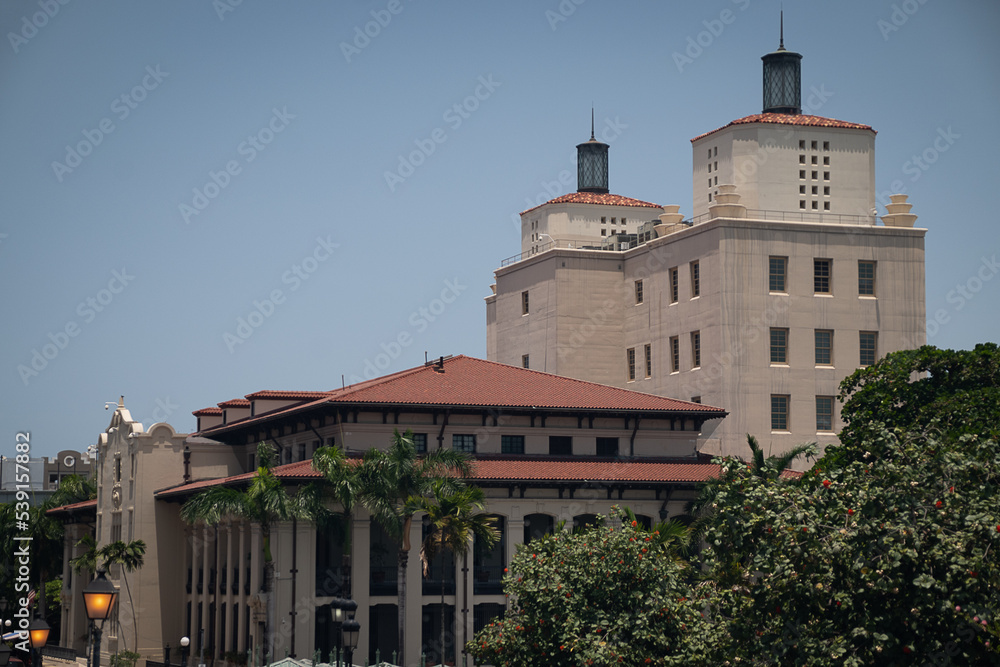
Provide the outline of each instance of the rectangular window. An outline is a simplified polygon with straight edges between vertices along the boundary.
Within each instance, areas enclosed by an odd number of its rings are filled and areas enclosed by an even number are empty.
[[[872,261],[859,260],[858,267],[859,295],[875,296],[876,292],[875,288],[876,272],[876,262]]]
[[[800,170],[799,173],[799,178],[801,179],[805,179],[806,177],[806,171],[804,170]]]
[[[788,364],[788,329],[784,328],[770,328],[770,364]]]
[[[467,453],[475,453],[475,434],[453,434],[453,440],[452,449],[455,451]]]
[[[789,430],[789,395],[771,395],[771,431],[785,431]]]
[[[690,263],[691,283],[692,298],[699,297],[700,295],[700,262],[696,261]]]
[[[527,315],[529,312],[529,291],[522,291],[522,315]]]
[[[833,330],[815,330],[814,336],[815,340],[815,364],[818,365],[828,366],[832,365],[832,352]]]
[[[645,368],[645,377],[650,378],[652,374],[651,344],[647,344],[644,346]]]
[[[817,180],[818,178],[818,173],[817,171],[813,171],[812,170],[811,175],[812,180]]]
[[[627,348],[627,377],[629,381],[634,381],[636,372],[635,367],[635,348]]]
[[[823,150],[825,151],[829,151],[830,149],[830,142],[828,141],[824,141],[823,144]]]
[[[701,404],[702,402],[702,398],[699,394],[699,396],[694,396],[690,399],[692,403]]]
[[[817,141],[813,140],[810,144],[811,150],[817,150]]]
[[[814,293],[826,294],[831,293],[832,259],[814,259]]]
[[[412,439],[415,449],[418,454],[427,454],[427,433],[412,433]]]
[[[530,359],[528,354],[524,354],[526,355],[522,355],[522,368],[530,368]]]
[[[830,172],[828,171],[824,171],[823,180],[828,181],[830,180]]]
[[[691,333],[692,360],[694,369],[700,367],[701,355],[700,334],[699,330]]]
[[[679,338],[675,336],[670,338],[671,366],[671,372],[679,372]]]
[[[679,299],[679,292],[678,269],[679,268],[675,267],[669,270],[670,289],[670,303],[677,303]]]
[[[549,436],[549,454],[555,456],[572,456],[572,436]]]
[[[860,331],[860,358],[859,362],[861,366],[871,366],[876,362],[877,356],[877,332],[867,331]]]
[[[833,419],[834,397],[830,396],[816,396],[816,430],[819,432],[833,432]]]
[[[635,280],[635,303],[639,304],[643,303],[643,280]]]
[[[783,293],[787,291],[786,285],[788,257],[772,257],[769,258],[769,291]]]
[[[806,140],[799,140],[799,149],[801,150],[805,149],[806,144],[805,141]]]
[[[597,440],[596,455],[602,457],[614,457],[618,456],[619,450],[619,445],[618,438],[614,437],[598,437]]]
[[[501,435],[501,452],[505,454],[524,454],[525,439],[523,435]]]

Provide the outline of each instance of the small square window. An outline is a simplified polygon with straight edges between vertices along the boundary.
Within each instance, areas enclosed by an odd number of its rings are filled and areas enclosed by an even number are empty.
[[[699,394],[699,396],[694,396],[690,399],[692,403],[701,404],[702,402],[702,398]]]
[[[716,177],[714,177],[713,176],[714,182],[717,186],[718,182],[718,176],[714,176]]]
[[[712,148],[708,149],[708,159],[711,159],[712,157]]]
[[[834,397],[830,396],[816,396],[816,430],[819,432],[833,432],[833,419]]]
[[[814,186],[811,186],[811,194],[813,195],[817,195],[818,193],[818,186]]]
[[[823,165],[825,166],[829,166],[830,164],[830,157],[828,156],[824,156],[823,161]]]
[[[800,170],[799,173],[799,178],[801,179],[805,179],[806,177],[806,171],[804,170]]]
[[[529,312],[529,291],[522,291],[522,315],[527,315]]]
[[[711,173],[712,169],[712,164],[713,163],[709,162],[707,167],[708,173]]]
[[[718,152],[718,148],[716,147],[715,146],[713,150],[714,152],[714,156],[717,156]]]
[[[811,175],[812,180],[816,180],[818,177],[818,173],[817,171],[813,171],[812,170]]]
[[[601,216],[601,223],[602,225],[606,224],[606,217]]]
[[[524,454],[525,437],[522,435],[501,435],[501,453],[508,454]]]
[[[804,154],[800,154],[799,157],[799,164],[803,164],[802,165],[806,164],[806,157]]]
[[[714,171],[718,171],[718,161],[714,162]]]
[[[475,434],[453,434],[453,439],[452,450],[465,453],[475,453]]]
[[[826,211],[830,211],[831,207],[830,202],[826,201],[828,202],[824,202],[824,210]]]
[[[708,179],[708,187],[712,188],[712,179],[710,176]]]
[[[806,194],[806,186],[804,185],[800,185],[799,188],[799,194],[803,194],[802,195]]]
[[[596,455],[600,457],[614,457],[618,456],[619,450],[619,442],[617,437],[597,437]]]
[[[549,436],[549,454],[553,456],[572,456],[572,436]]]
[[[615,229],[611,229],[611,236],[615,236],[617,234],[617,230]]]
[[[824,190],[823,192],[824,196],[829,196],[830,194],[830,186],[824,186]]]
[[[626,225],[626,218],[622,217],[624,218],[621,218],[620,222],[623,226]]]
[[[800,209],[806,209],[806,201],[804,200],[800,200],[799,203]]]
[[[811,203],[811,207],[813,210],[817,210],[818,208],[818,202],[816,201],[812,201]]]
[[[601,236],[604,237],[607,235],[607,231],[606,228],[602,228],[601,231]]]
[[[824,171],[823,176],[823,180],[828,181],[830,180],[830,172],[828,171]]]
[[[418,454],[427,454],[427,433],[412,433],[411,436],[414,447]]]
[[[611,224],[613,225],[617,224],[617,219],[616,217],[612,217],[611,220]]]
[[[830,149],[830,142],[828,141],[824,141],[823,144],[823,150],[825,151],[829,151]]]
[[[800,150],[804,150],[806,146],[806,144],[805,140],[799,140],[799,148]]]
[[[627,377],[628,381],[633,381],[636,379],[635,358],[635,348],[627,348]]]
[[[787,395],[771,395],[771,431],[785,431],[789,430],[789,400],[791,398]]]
[[[818,145],[817,141],[813,140],[812,142],[811,140],[811,146],[810,146],[812,150],[817,150],[818,146]]]
[[[813,165],[817,165],[818,163],[818,156],[813,155],[812,157],[811,155],[811,164]]]
[[[711,202],[712,200],[712,195],[711,191],[708,195],[708,201]]]
[[[524,354],[526,355],[522,355],[522,368],[526,368],[524,369],[530,368],[530,359],[528,354]]]

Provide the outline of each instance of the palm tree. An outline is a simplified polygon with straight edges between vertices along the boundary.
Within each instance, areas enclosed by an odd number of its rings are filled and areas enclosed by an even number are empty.
[[[274,446],[261,441],[257,448],[258,470],[245,490],[219,486],[211,488],[192,497],[181,507],[181,518],[190,525],[199,522],[214,524],[226,517],[231,517],[246,520],[259,525],[263,544],[264,572],[264,591],[267,605],[263,649],[265,658],[271,660],[270,652],[273,646],[275,603],[273,592],[274,580],[274,566],[271,550],[271,527],[280,522],[298,519],[317,522],[323,518],[322,504],[319,500],[319,488],[312,485],[302,488],[293,495],[288,493],[273,472],[276,460]]]
[[[395,429],[390,447],[387,451],[371,449],[366,452],[358,471],[361,492],[358,497],[379,525],[400,544],[397,559],[397,591],[399,662],[405,665],[406,570],[410,547],[409,535],[415,507],[407,502],[415,497],[424,495],[436,479],[442,480],[446,490],[457,490],[463,486],[461,478],[470,475],[471,467],[468,455],[448,449],[439,449],[422,457],[418,456],[409,429],[403,436]]]
[[[343,575],[343,584],[342,597],[351,598],[351,561],[353,530],[353,509],[360,493],[359,480],[356,469],[349,463],[343,450],[335,447],[321,447],[315,451],[312,462],[312,467],[323,475],[329,491],[341,507],[339,525],[342,535],[343,553],[342,557]]]
[[[96,557],[101,558],[106,569],[108,565],[118,564],[122,570],[122,578],[125,584],[133,619],[133,635],[134,641],[133,648],[137,647],[137,618],[126,573],[134,572],[143,566],[146,547],[145,543],[142,539],[126,542],[119,540],[108,544],[96,551]]]
[[[468,486],[455,490],[443,480],[439,479],[432,482],[429,496],[412,497],[407,506],[426,513],[430,528],[421,545],[420,556],[424,577],[429,578],[431,571],[431,562],[438,555],[448,550],[455,556],[467,557],[473,538],[481,539],[486,547],[492,548],[500,538],[499,532],[493,525],[495,519],[481,512],[486,506],[485,497],[481,488]],[[441,582],[441,624],[440,663],[445,664],[445,596],[444,575],[442,571]]]

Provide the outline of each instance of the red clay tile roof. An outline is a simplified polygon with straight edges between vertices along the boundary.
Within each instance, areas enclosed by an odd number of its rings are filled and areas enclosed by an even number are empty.
[[[601,482],[647,482],[658,483],[681,482],[702,482],[719,474],[720,466],[706,461],[650,460],[598,460],[499,458],[486,458],[472,461],[473,473],[469,479],[474,482],[503,481],[562,481],[585,480]],[[160,500],[185,496],[217,486],[234,486],[247,482],[255,475],[255,471],[229,477],[196,481],[157,491],[153,495]],[[323,477],[311,467],[311,459],[275,467],[273,471],[276,477],[288,482],[317,480]]]
[[[308,400],[323,397],[331,392],[319,391],[301,391],[261,390],[245,396],[248,400],[259,399],[296,400]]]
[[[217,404],[220,408],[235,407],[243,407],[250,408],[250,400],[244,399],[236,398],[238,399],[231,399]]]
[[[208,407],[191,412],[195,416],[222,415],[223,411],[221,407]]]
[[[764,113],[747,116],[733,121],[724,126],[702,134],[692,139],[692,143],[729,127],[736,125],[757,123],[838,128],[865,130],[876,132],[871,126],[810,115],[795,114]]]
[[[538,206],[522,211],[521,215],[537,209],[548,204],[570,203],[591,204],[610,206],[617,206],[651,208],[662,208],[660,205],[613,194],[606,194],[587,192],[572,192],[553,199]]]
[[[46,514],[50,514],[70,513],[76,510],[95,509],[96,511],[97,499],[91,499],[58,507],[47,510]]]
[[[351,404],[483,407],[564,410],[583,410],[625,412],[629,411],[696,414],[707,419],[724,417],[727,413],[721,408],[588,382],[460,355],[444,360],[444,373],[437,372],[434,364],[420,366],[329,392],[318,392],[319,398],[203,430],[201,434],[207,435],[267,420],[279,415],[306,410],[325,404]]]

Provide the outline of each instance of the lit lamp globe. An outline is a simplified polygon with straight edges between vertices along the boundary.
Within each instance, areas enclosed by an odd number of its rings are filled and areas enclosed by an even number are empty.
[[[37,650],[43,648],[46,644],[51,628],[43,619],[36,617],[27,628],[29,635],[29,640],[31,647]]]
[[[83,594],[87,615],[90,620],[106,620],[117,597],[117,592],[113,584],[105,578],[105,570],[99,570],[95,579],[84,589]]]

